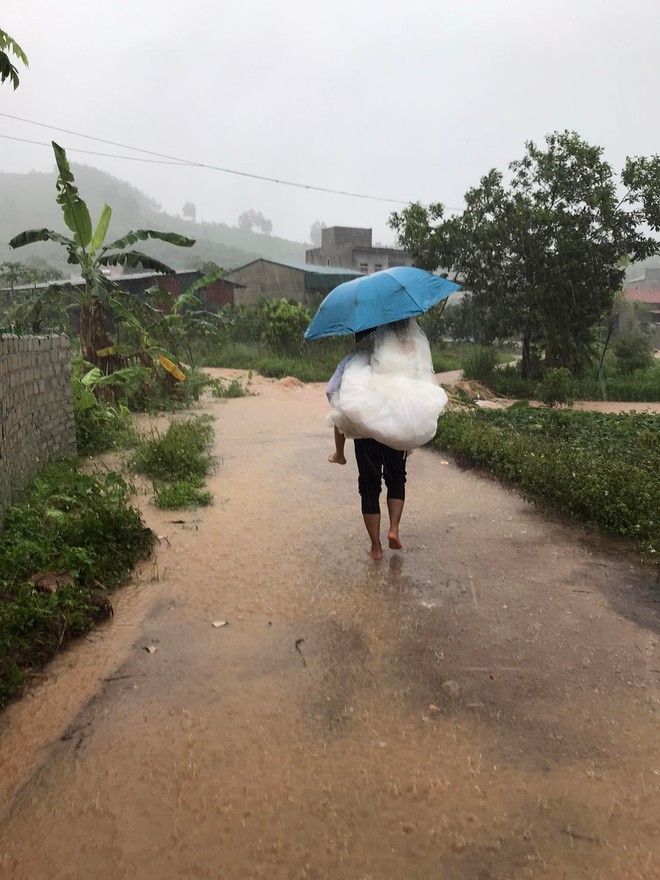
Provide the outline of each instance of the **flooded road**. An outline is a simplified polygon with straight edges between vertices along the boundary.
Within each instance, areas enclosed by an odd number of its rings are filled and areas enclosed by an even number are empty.
[[[323,389],[257,380],[255,397],[212,404],[220,465],[209,482],[216,506],[195,514],[171,514],[144,507],[149,523],[162,538],[157,558],[142,570],[137,584],[118,593],[115,620],[57,659],[31,694],[0,717],[1,800],[0,877],[16,880],[176,880],[180,878],[354,880],[549,878],[616,880],[660,877],[660,678],[658,588],[654,578],[603,542],[542,515],[493,481],[462,471],[439,455],[419,450],[409,460],[408,499],[401,528],[405,550],[372,562],[359,512],[354,460],[344,467],[327,464],[332,435],[323,426]]]

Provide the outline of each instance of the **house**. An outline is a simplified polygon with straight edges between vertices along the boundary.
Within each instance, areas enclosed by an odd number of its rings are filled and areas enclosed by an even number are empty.
[[[624,295],[625,305],[618,307],[615,311],[618,327],[637,325],[651,337],[651,342],[654,348],[660,349],[660,267],[640,265],[632,266],[628,269]]]
[[[183,271],[168,275],[144,272],[120,274],[114,273],[109,275],[110,280],[118,286],[132,294],[139,296],[151,287],[158,286],[168,290],[173,296],[177,297],[203,276],[201,271]],[[225,305],[234,303],[236,289],[240,286],[237,282],[230,281],[224,276],[206,287],[197,291],[197,295],[205,308],[213,312]],[[50,287],[62,287],[81,286],[84,281],[80,277],[44,284],[24,286],[0,291],[0,309],[6,309],[21,299],[33,296],[38,290]]]
[[[624,294],[625,303],[627,308],[618,308],[618,326],[635,323],[639,325],[642,330],[650,335],[653,348],[660,349],[660,285],[656,288],[637,286],[627,287]]]
[[[256,305],[261,298],[280,298],[291,299],[308,306],[316,307],[333,288],[345,281],[358,277],[360,273],[346,268],[333,265],[312,265],[305,263],[288,262],[259,258],[233,270],[226,275],[225,279],[237,285],[234,296],[235,304]]]
[[[413,261],[411,256],[403,250],[372,245],[372,230],[368,228],[345,227],[335,226],[321,230],[321,247],[306,250],[306,263],[319,266],[336,266],[352,269],[363,275],[397,266],[411,266]]]

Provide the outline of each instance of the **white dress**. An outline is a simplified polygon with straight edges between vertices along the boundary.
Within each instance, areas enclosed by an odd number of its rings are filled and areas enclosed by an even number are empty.
[[[448,397],[436,382],[428,340],[413,318],[402,329],[393,330],[388,324],[375,330],[373,355],[357,352],[348,362],[344,370],[339,390],[330,396],[330,420],[349,438],[373,438],[394,449],[408,450],[422,446],[435,436],[438,418],[447,404]]]

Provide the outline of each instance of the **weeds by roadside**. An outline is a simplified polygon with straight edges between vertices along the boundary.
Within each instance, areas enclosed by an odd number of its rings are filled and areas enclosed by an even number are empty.
[[[191,419],[173,421],[164,433],[155,431],[139,441],[131,462],[132,469],[150,478],[154,485],[155,498],[157,506],[168,509],[175,509],[192,506],[204,506],[213,502],[211,493],[202,491],[204,477],[215,467],[216,460],[211,451],[214,439],[211,417],[199,416]]]
[[[105,588],[112,588],[126,580],[135,562],[149,553],[155,541],[155,535],[145,527],[137,510],[131,506],[132,487],[116,473],[110,473],[102,477],[81,474],[71,463],[61,463],[49,466],[32,484],[23,501],[8,508],[5,515],[5,528],[0,537],[0,708],[19,691],[24,681],[24,670],[47,661],[66,643],[112,613]]]

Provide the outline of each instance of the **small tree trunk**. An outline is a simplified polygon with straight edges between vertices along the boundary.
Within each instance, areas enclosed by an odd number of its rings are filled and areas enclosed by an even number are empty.
[[[528,379],[531,375],[531,340],[529,334],[524,334],[522,342],[521,375],[523,379]]]

